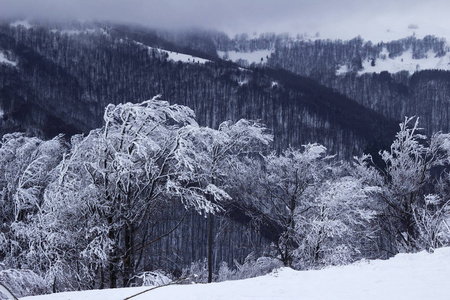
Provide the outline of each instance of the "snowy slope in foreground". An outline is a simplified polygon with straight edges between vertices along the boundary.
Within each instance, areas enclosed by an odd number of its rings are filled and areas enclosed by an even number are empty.
[[[150,299],[154,300],[177,299],[220,299],[224,300],[257,299],[301,299],[305,300],[314,299],[346,300],[353,299],[375,300],[384,299],[408,300],[421,299],[446,300],[450,299],[450,289],[448,282],[450,275],[450,248],[437,249],[434,254],[423,252],[416,254],[401,254],[389,260],[366,261],[343,267],[335,267],[317,271],[296,271],[286,268],[274,272],[266,276],[244,280],[209,284],[185,285],[175,285],[158,288],[133,298],[137,300]],[[113,300],[124,299],[147,288],[130,288],[125,289],[63,293],[58,294],[21,298],[31,300],[87,300],[102,299]]]

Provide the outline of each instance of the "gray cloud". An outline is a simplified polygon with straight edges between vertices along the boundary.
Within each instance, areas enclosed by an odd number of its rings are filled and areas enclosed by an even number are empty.
[[[319,31],[326,36],[342,35],[345,39],[347,35],[363,34],[370,31],[386,31],[389,27],[402,26],[406,28],[409,23],[430,23],[443,27],[447,27],[445,13],[450,7],[448,1],[440,0],[400,0],[396,1],[388,0],[367,1],[355,0],[232,0],[225,1],[207,0],[44,0],[0,0],[0,17],[20,16],[28,18],[41,18],[55,20],[75,19],[84,20],[105,20],[125,22],[133,22],[151,26],[175,28],[197,27],[223,30],[229,33],[248,32],[282,32],[301,33],[305,32],[312,33]]]

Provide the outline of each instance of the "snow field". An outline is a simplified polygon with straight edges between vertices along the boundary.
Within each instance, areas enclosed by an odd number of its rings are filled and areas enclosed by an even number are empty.
[[[174,285],[157,288],[133,298],[137,300],[150,299],[154,300],[177,299],[189,300],[200,299],[234,300],[255,299],[270,300],[281,299],[324,300],[347,300],[354,299],[375,300],[384,299],[407,300],[421,299],[446,300],[450,299],[450,289],[447,282],[450,277],[450,248],[437,249],[433,254],[425,252],[413,254],[400,254],[388,260],[361,261],[348,266],[332,267],[321,270],[305,271],[297,271],[287,268],[276,270],[270,274],[265,276],[243,280],[208,284]],[[124,299],[147,289],[148,287],[74,292],[20,298],[24,300],[87,300],[102,299],[115,300]]]
[[[0,51],[0,64],[7,64],[15,67],[17,66],[17,62],[9,60],[5,55],[5,54]]]
[[[414,59],[412,50],[410,49],[404,52],[399,56],[391,58],[389,57],[389,53],[385,47],[378,57],[374,61],[374,66],[371,59],[367,59],[362,62],[363,69],[358,72],[359,76],[366,73],[379,73],[386,71],[392,74],[402,71],[406,71],[412,74],[417,71],[426,70],[441,70],[450,71],[450,52],[447,52],[445,56],[439,57],[432,51],[427,52],[426,57],[419,59]],[[351,71],[347,65],[341,65],[336,71],[336,75],[343,75]]]
[[[375,66],[371,66],[371,60],[367,60],[363,61],[363,70],[359,72],[359,74],[368,73],[380,73],[383,71],[387,71],[392,74],[402,71],[407,71],[411,74],[416,71],[437,69],[450,71],[450,53],[447,52],[445,56],[441,57],[437,57],[435,53],[431,51],[428,52],[425,58],[419,59],[413,59],[413,55],[412,50],[405,51],[400,57],[389,58],[389,54],[385,48],[381,53],[382,58],[375,59]]]
[[[267,61],[267,57],[270,57],[273,51],[269,50],[257,50],[259,51],[247,52],[242,52],[230,51],[226,52],[222,51],[218,51],[218,56],[221,58],[229,60],[235,62],[239,60],[245,60],[250,64],[254,63],[256,64],[261,63],[265,64]]]

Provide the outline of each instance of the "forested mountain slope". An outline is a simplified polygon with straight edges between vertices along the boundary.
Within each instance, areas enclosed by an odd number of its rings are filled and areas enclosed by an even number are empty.
[[[240,68],[232,63],[227,63],[217,58],[214,48],[218,39],[224,37],[219,34],[178,35],[139,28],[101,24],[57,26],[53,25],[13,26],[5,22],[0,29],[0,51],[9,62],[0,64],[0,101],[3,112],[2,131],[30,131],[45,137],[51,137],[61,132],[71,134],[102,126],[102,111],[108,103],[139,102],[160,94],[169,102],[187,105],[196,111],[198,120],[201,124],[215,128],[224,120],[237,120],[241,118],[257,119],[267,124],[274,134],[276,149],[282,149],[289,145],[298,146],[307,142],[321,142],[332,152],[344,157],[351,157],[376,143],[390,140],[396,127],[395,123],[324,87],[312,80],[285,72],[262,68]]]
[[[238,36],[232,39],[216,38],[220,56],[231,57],[251,57],[249,53],[261,53],[263,49],[267,54],[253,62],[291,71],[297,74],[310,77],[331,88],[388,117],[400,119],[406,116],[417,115],[429,134],[438,131],[446,131],[450,130],[449,106],[450,92],[449,87],[450,53],[448,44],[445,39],[429,35],[422,38],[411,36],[403,39],[387,42],[373,43],[358,37],[348,41],[312,39],[300,36],[295,38],[285,35],[263,34],[258,37]],[[252,62],[240,61],[244,65]]]

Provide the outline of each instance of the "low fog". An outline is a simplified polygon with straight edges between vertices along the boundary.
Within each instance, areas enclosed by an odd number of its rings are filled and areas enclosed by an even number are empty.
[[[94,20],[104,20],[140,24],[148,26],[175,29],[194,27],[198,28],[220,30],[232,35],[243,32],[250,33],[272,32],[306,33],[313,35],[319,32],[322,38],[349,38],[359,35],[375,39],[377,34],[389,32],[393,33],[408,29],[408,26],[431,32],[450,27],[446,13],[450,7],[450,2],[441,0],[419,1],[415,0],[409,1],[405,0],[395,1],[384,0],[374,1],[348,0],[339,1],[333,0],[238,0],[219,1],[215,0],[166,0],[162,1],[144,0],[0,0],[0,18],[34,18],[61,21],[77,19],[81,21]]]

